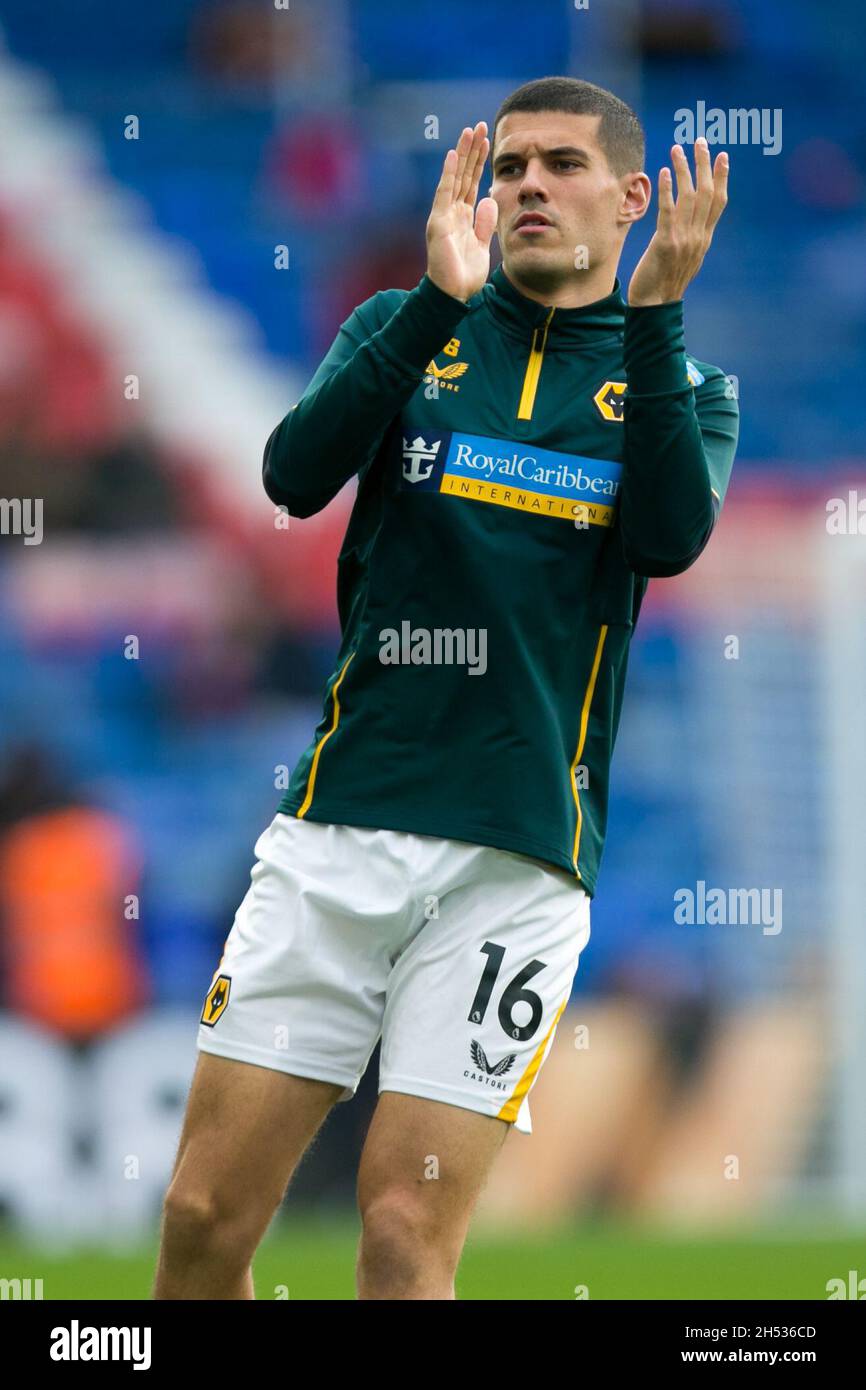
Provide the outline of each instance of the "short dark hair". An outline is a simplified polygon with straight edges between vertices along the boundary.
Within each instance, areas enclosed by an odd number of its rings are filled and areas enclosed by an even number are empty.
[[[598,129],[598,140],[613,173],[617,176],[643,169],[645,154],[645,134],[640,122],[632,109],[613,93],[590,82],[575,78],[554,76],[537,79],[522,85],[503,101],[495,117],[491,145],[491,162],[498,124],[510,112],[536,112],[559,111],[580,115],[597,115],[601,117]]]

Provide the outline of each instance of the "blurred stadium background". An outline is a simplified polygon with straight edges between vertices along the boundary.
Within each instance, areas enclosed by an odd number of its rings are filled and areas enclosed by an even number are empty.
[[[445,148],[525,79],[566,72],[609,86],[635,106],[647,126],[649,174],[667,160],[678,108],[757,108],[783,112],[783,147],[732,146],[731,204],[685,310],[689,349],[737,380],[742,420],[738,458],[719,533],[692,573],[652,584],[632,647],[629,690],[614,765],[610,830],[589,943],[552,1054],[533,1092],[534,1136],[510,1135],[475,1222],[458,1291],[475,1298],[643,1298],[825,1298],[828,1279],[866,1276],[866,935],[865,542],[855,508],[866,495],[863,393],[866,328],[866,40],[856,0],[826,8],[799,0],[551,0],[528,9],[523,0],[299,0],[284,9],[267,0],[82,0],[46,9],[3,0],[0,56],[0,622],[0,1278],[43,1278],[45,1297],[147,1297],[158,1211],[174,1155],[201,1003],[250,872],[253,842],[277,809],[280,775],[307,742],[336,647],[335,562],[352,488],[317,517],[281,529],[261,488],[261,450],[353,307],[380,287],[416,285],[424,270],[424,224]],[[333,1112],[258,1257],[259,1297],[352,1297],[355,1163],[376,1096],[376,1056],[355,1101]],[[698,885],[782,891],[783,927],[676,924],[674,893]],[[15,499],[44,499],[42,536],[15,534]],[[651,233],[649,219],[628,238],[622,285]],[[827,529],[831,499],[844,500],[848,526]],[[428,115],[439,117],[439,140],[424,138]]]

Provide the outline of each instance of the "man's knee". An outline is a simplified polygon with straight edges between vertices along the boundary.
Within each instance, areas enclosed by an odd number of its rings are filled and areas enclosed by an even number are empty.
[[[363,1287],[384,1296],[398,1297],[424,1289],[440,1288],[452,1282],[460,1252],[460,1242],[441,1218],[436,1218],[422,1196],[404,1188],[396,1187],[371,1200],[362,1211],[363,1226],[359,1255],[359,1278]]]
[[[255,1249],[263,1214],[253,1213],[240,1197],[232,1201],[212,1190],[194,1187],[175,1178],[167,1191],[163,1205],[163,1241],[167,1250],[177,1257],[200,1260],[221,1257],[243,1262]]]

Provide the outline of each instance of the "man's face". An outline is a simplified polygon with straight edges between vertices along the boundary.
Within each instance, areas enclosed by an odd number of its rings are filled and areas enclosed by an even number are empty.
[[[645,199],[630,192],[634,176],[615,176],[596,137],[601,117],[560,112],[511,113],[502,118],[497,129],[490,193],[499,206],[498,235],[505,268],[526,285],[542,290],[575,276],[577,248],[586,248],[580,263],[593,268],[618,256],[628,225],[646,209],[637,205]],[[543,224],[519,226],[533,212],[544,220]]]

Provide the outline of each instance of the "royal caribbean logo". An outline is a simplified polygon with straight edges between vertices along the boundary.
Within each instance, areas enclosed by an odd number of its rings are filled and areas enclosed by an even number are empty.
[[[428,446],[422,436],[418,435],[410,444],[404,438],[403,445],[403,476],[405,480],[413,484],[425,481],[431,475],[441,442],[437,440],[433,446]]]
[[[403,434],[401,467],[403,488],[462,497],[555,518],[609,527],[614,524],[622,470],[621,463],[563,453],[511,441],[456,432],[444,433],[410,429]]]

